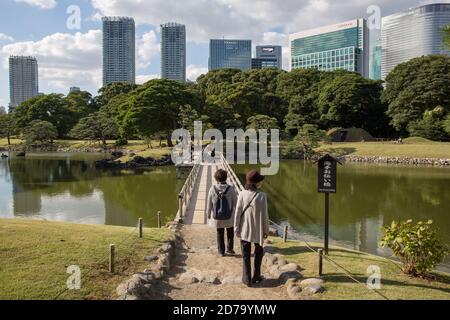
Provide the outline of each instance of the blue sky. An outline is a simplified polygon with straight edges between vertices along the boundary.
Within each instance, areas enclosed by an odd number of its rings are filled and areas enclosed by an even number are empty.
[[[288,48],[287,34],[325,25],[368,16],[366,12],[369,6],[375,4],[381,8],[382,15],[386,15],[425,3],[450,1],[390,0],[285,0],[145,0],[2,0],[0,4],[0,106],[7,106],[9,99],[9,87],[7,57],[12,54],[34,55],[38,58],[40,91],[46,93],[54,92],[67,93],[70,86],[78,86],[95,94],[101,83],[101,16],[108,15],[133,16],[136,21],[136,40],[137,82],[142,83],[149,79],[159,77],[160,71],[159,36],[159,24],[171,21],[187,24],[187,76],[192,80],[207,70],[209,39],[222,37],[250,39],[256,44],[279,44],[283,46],[284,67],[287,68]],[[66,24],[68,19],[67,8],[74,5],[80,9],[81,24],[79,29],[69,29]]]

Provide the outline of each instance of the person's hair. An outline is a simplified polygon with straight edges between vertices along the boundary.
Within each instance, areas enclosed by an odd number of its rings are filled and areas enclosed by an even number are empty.
[[[222,169],[220,169],[216,171],[214,175],[215,180],[219,182],[226,182],[228,175],[226,171]]]

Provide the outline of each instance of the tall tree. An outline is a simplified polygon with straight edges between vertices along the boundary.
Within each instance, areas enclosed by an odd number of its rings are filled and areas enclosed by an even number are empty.
[[[172,142],[170,138],[171,133],[177,126],[177,121],[181,106],[191,104],[193,101],[192,93],[187,90],[185,85],[174,81],[163,79],[155,79],[146,83],[130,94],[129,103],[121,105],[118,118],[120,123],[121,131],[129,133],[134,132],[142,136],[144,135],[148,136],[155,133],[162,132],[167,132],[167,144],[172,147]]]
[[[32,144],[37,143],[44,144],[49,143],[53,143],[53,140],[57,138],[58,134],[56,127],[51,123],[47,121],[35,120],[30,123],[25,130],[24,133],[26,144]]]
[[[5,114],[0,114],[0,137],[6,137],[8,145],[12,145],[10,140],[11,136],[17,133],[17,127],[15,122],[11,114],[3,113]]]
[[[57,129],[59,138],[65,137],[69,131],[78,121],[80,117],[79,113],[69,108],[62,94],[49,94],[47,95],[42,95],[34,97],[24,102],[17,107],[14,112],[13,115],[18,127],[22,130],[29,126],[32,121],[37,120],[47,121],[53,124]]]
[[[388,106],[387,114],[389,115],[391,123],[397,131],[406,134],[408,125],[412,122],[421,120],[425,111],[434,109],[437,106],[442,106],[447,114],[450,110],[450,57],[441,55],[430,55],[416,58],[395,67],[393,71],[386,77],[386,87],[382,95],[382,99]]]
[[[118,82],[116,83],[111,83],[103,87],[99,90],[99,94],[96,98],[96,103],[101,107],[107,105],[112,98],[118,95],[123,94],[128,94],[132,91],[136,89],[138,86],[134,84]]]
[[[107,142],[105,141],[108,139],[113,139],[117,138],[119,134],[117,126],[114,119],[107,114],[102,112],[96,112],[86,117],[81,119],[72,129],[69,134],[70,137],[78,139],[97,141],[100,141],[105,148]]]

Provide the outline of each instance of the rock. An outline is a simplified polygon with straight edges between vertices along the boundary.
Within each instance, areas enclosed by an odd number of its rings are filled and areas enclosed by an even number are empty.
[[[302,290],[299,286],[293,285],[295,286],[288,287],[287,291],[290,298],[295,299],[299,299],[301,298],[300,294]]]
[[[283,266],[288,264],[288,263],[284,258],[280,257],[279,258],[278,256],[277,261],[278,266],[282,267]]]
[[[123,297],[123,300],[125,297],[128,292],[127,290],[128,286],[128,282],[126,282],[121,284],[116,288],[116,292],[119,297]]]
[[[127,295],[124,300],[139,300],[139,298],[134,295]]]
[[[170,260],[169,255],[167,252],[159,257],[158,264],[160,266],[166,271],[170,269]]]
[[[290,264],[283,265],[280,269],[280,271],[287,272],[292,272],[297,271],[299,270],[299,266],[297,264],[293,263],[288,263]]]
[[[146,256],[144,259],[144,261],[148,262],[152,262],[158,260],[158,256],[154,255],[149,255],[151,256]]]
[[[272,227],[270,227],[269,230],[269,234],[270,236],[274,236],[276,237],[278,236],[278,232],[276,228]]]
[[[167,243],[164,243],[158,251],[161,253],[166,253],[170,251],[171,249],[172,251],[172,246],[170,242],[165,242]]]
[[[205,282],[208,283],[216,285],[220,285],[221,283],[220,279],[216,276],[210,276],[212,277],[207,277]]]
[[[305,293],[314,294],[320,293],[324,292],[324,288],[322,286],[318,285],[312,285],[304,288],[303,290]]]
[[[235,277],[233,276],[228,276],[221,280],[222,285],[234,284],[238,284],[242,283],[242,280],[240,276]]]
[[[278,265],[275,264],[273,265],[269,268],[269,273],[272,275],[278,274],[279,273],[279,269]]]
[[[156,279],[155,275],[152,273],[136,273],[138,274],[134,274],[131,279],[134,280],[141,282],[146,284],[154,282]]]
[[[183,283],[188,284],[198,283],[199,281],[194,275],[188,272],[184,273],[180,276],[178,281]]]
[[[292,279],[297,280],[302,278],[303,276],[297,271],[293,271],[295,272],[281,272],[278,278],[280,283],[285,283],[289,280]]]
[[[300,286],[303,288],[310,286],[321,286],[325,283],[324,282],[322,279],[314,278],[307,278],[309,279],[305,279],[300,282]]]
[[[274,265],[277,261],[277,257],[269,253],[266,253],[263,258],[263,264],[268,268],[269,268]]]

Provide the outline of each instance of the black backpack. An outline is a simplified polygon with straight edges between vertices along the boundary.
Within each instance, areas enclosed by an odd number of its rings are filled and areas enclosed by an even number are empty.
[[[227,186],[227,188],[222,192],[218,191],[215,186],[214,189],[217,195],[217,199],[214,212],[213,217],[216,220],[227,220],[231,218],[232,214],[231,208],[230,207],[226,198],[226,194],[231,186]]]

